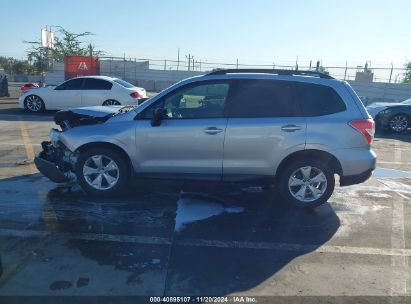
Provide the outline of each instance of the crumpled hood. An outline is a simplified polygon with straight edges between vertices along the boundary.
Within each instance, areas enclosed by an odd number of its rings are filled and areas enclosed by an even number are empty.
[[[66,130],[77,126],[86,125],[91,125],[96,124],[103,123],[115,115],[128,112],[134,108],[133,106],[93,106],[89,107],[85,107],[73,108],[65,110],[60,111],[55,114],[54,119],[55,123],[60,126],[62,130]]]
[[[84,107],[74,108],[62,111],[70,111],[77,114],[81,115],[85,115],[95,117],[102,117],[106,116],[110,114],[114,114],[118,113],[120,109],[124,108],[124,106],[91,106],[89,107]]]

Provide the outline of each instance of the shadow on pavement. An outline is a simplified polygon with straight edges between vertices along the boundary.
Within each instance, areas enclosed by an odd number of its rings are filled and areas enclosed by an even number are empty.
[[[127,192],[115,198],[92,198],[83,194],[77,187],[57,187],[38,175],[8,179],[0,188],[0,203],[12,209],[0,214],[1,228],[15,228],[53,231],[55,238],[63,237],[67,247],[75,250],[85,257],[95,261],[100,265],[112,265],[117,269],[130,271],[129,284],[142,284],[145,279],[144,274],[148,272],[164,276],[165,295],[224,295],[252,289],[265,284],[275,284],[275,274],[295,258],[313,251],[331,239],[340,226],[339,219],[330,205],[326,204],[314,210],[300,210],[283,204],[274,189],[263,190],[258,187],[239,188],[239,186],[158,181],[143,181],[130,186]],[[85,233],[89,235],[102,235],[111,236],[104,239],[83,239]],[[176,219],[182,220],[177,230]],[[121,235],[132,237],[122,239]],[[14,204],[9,200],[17,200]]]
[[[408,129],[408,131],[400,134],[387,131],[383,130],[376,130],[375,137],[375,139],[394,139],[406,142],[411,143],[411,129]]]
[[[47,111],[40,113],[30,113],[26,111],[20,109],[14,106],[10,107],[4,108],[0,108],[0,112],[1,120],[6,121],[17,121],[21,118],[25,121],[42,121],[47,120],[53,121],[53,118],[54,114],[58,111]]]

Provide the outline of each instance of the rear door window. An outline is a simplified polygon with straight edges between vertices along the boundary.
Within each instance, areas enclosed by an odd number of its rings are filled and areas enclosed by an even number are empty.
[[[226,115],[231,118],[246,118],[269,117],[292,117],[301,116],[301,109],[295,97],[295,87],[293,82],[272,80],[265,80],[251,79],[249,80],[241,80],[237,81],[230,93],[226,109]]]
[[[64,90],[82,90],[82,86],[83,80],[82,78],[77,78],[70,80],[64,83],[63,82],[63,86]]]
[[[308,117],[321,116],[328,115],[341,112],[346,110],[346,106],[344,102],[338,94],[333,88],[327,86],[308,83],[297,83],[298,90],[298,94],[300,102],[304,115]]]
[[[87,90],[110,90],[112,87],[112,83],[109,82],[105,80],[99,79],[89,78],[85,78],[85,82],[84,89]]]

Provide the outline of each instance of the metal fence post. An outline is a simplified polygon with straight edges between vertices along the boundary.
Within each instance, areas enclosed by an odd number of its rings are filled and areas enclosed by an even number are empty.
[[[389,83],[391,83],[392,76],[393,70],[393,63],[391,63],[391,68],[389,80]]]
[[[347,68],[348,68],[347,63],[346,61],[344,76],[344,80],[346,80]]]
[[[135,57],[134,59],[135,64],[134,67],[134,80],[137,85],[137,61],[136,63],[137,59]]]
[[[124,54],[123,69],[123,78],[125,81],[126,76],[125,78],[126,68],[126,63],[125,52]]]

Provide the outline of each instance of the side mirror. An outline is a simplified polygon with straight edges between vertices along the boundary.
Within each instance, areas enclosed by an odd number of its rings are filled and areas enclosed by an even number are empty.
[[[153,126],[157,126],[161,125],[161,121],[167,117],[167,110],[162,108],[159,108],[154,110],[153,115],[151,122],[152,127]]]

